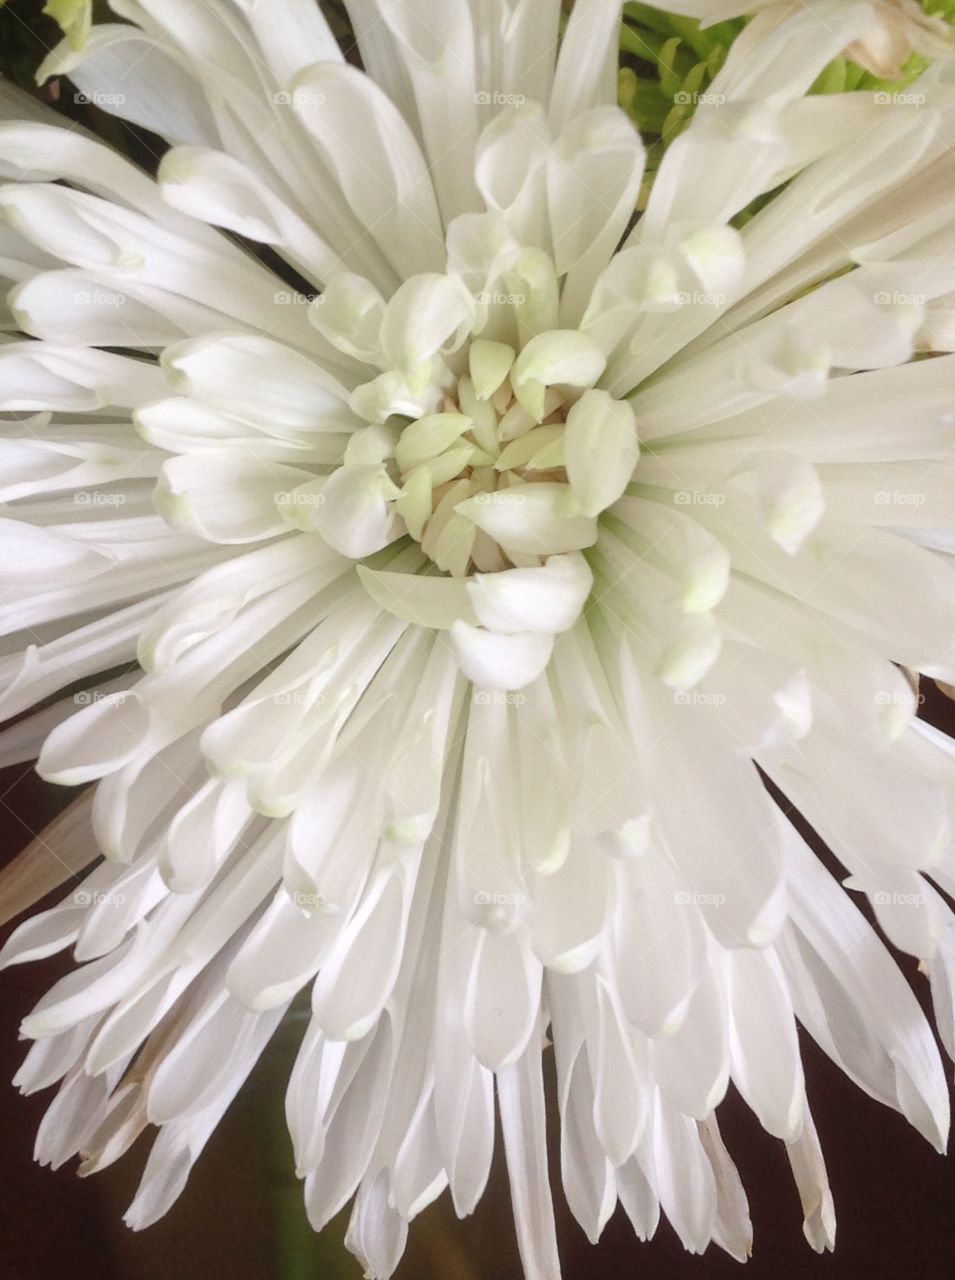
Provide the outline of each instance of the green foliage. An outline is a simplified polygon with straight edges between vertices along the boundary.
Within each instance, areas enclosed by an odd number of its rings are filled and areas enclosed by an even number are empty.
[[[618,76],[618,101],[639,129],[648,147],[647,168],[640,204],[642,208],[665,149],[683,132],[700,103],[707,101],[709,87],[723,65],[733,42],[746,26],[746,17],[726,21],[701,29],[699,21],[670,13],[643,3],[625,3],[620,33],[621,64]],[[843,56],[833,60],[818,77],[809,92],[819,94],[861,91],[899,92],[912,82],[928,65],[927,59],[912,53],[897,81],[881,80]],[[955,25],[955,0],[921,0],[923,11],[932,16],[938,16]]]
[[[641,3],[626,3],[620,32],[621,64],[618,80],[618,101],[634,121],[648,145],[648,163],[641,203],[645,198],[665,148],[683,131],[724,62],[730,46],[745,25],[744,19],[722,22],[701,30],[698,21],[670,14]]]
[[[36,68],[48,50],[59,42],[61,33],[54,19],[42,12],[40,4],[32,0],[0,0],[0,74],[24,88],[33,90]]]

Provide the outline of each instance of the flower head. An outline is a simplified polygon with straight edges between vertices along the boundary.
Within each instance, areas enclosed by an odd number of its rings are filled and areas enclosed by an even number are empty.
[[[144,1227],[168,1210],[213,1129],[299,992],[310,991],[311,1015],[289,1084],[286,1109],[310,1219],[318,1230],[354,1196],[348,1243],[375,1277],[393,1274],[412,1218],[447,1187],[463,1216],[483,1194],[499,1112],[525,1270],[535,1280],[559,1275],[546,1151],[542,1063],[551,1038],[557,1069],[563,1187],[575,1216],[595,1240],[619,1197],[642,1237],[665,1212],[689,1250],[750,1251],[747,1203],[715,1118],[729,1081],[789,1153],[814,1248],[832,1246],[834,1213],[801,1068],[796,1019],[849,1075],[942,1147],[949,1119],[944,1073],[928,1024],[880,938],[789,819],[795,807],[835,852],[891,942],[924,964],[950,1052],[955,965],[949,813],[955,751],[917,716],[918,674],[955,682],[953,367],[955,87],[943,60],[904,94],[805,95],[830,58],[870,43],[889,6],[833,0],[780,8],[749,23],[659,168],[639,220],[644,143],[614,100],[618,4],[578,0],[560,36],[558,0],[495,7],[448,0],[349,4],[365,71],[346,64],[317,7],[302,0],[111,3],[124,24],[95,26],[83,50],[54,49],[43,73],[68,73],[85,96],[168,141],[155,181],[98,142],[0,91],[0,205],[13,339],[0,348],[4,662],[3,715],[48,705],[5,731],[6,750],[61,784],[95,783],[2,877],[10,916],[97,864],[61,903],[19,925],[2,952],[7,964],[72,948],[79,964],[26,1018],[25,1091],[62,1081],[37,1144],[42,1160],[102,1168],[159,1125],[129,1224]]]

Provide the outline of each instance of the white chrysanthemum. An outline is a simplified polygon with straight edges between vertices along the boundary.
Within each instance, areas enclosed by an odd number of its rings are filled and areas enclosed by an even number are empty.
[[[854,1081],[942,1147],[948,1124],[946,1080],[928,1023],[876,931],[795,830],[763,778],[830,844],[892,943],[924,962],[947,1048],[954,1051],[955,928],[940,891],[955,892],[953,744],[918,720],[909,671],[955,682],[955,355],[913,356],[955,350],[955,80],[940,62],[905,95],[805,96],[822,67],[843,50],[879,42],[886,5],[829,0],[762,13],[747,26],[688,128],[667,151],[636,224],[643,144],[614,102],[617,4],[577,0],[557,53],[559,0],[351,0],[366,75],[346,64],[311,0],[111,0],[128,25],[98,26],[81,54],[62,46],[46,61],[96,103],[169,139],[156,183],[98,142],[3,90],[0,268],[13,283],[0,358],[4,716],[45,705],[4,734],[4,760],[39,758],[44,778],[91,787],[2,876],[10,916],[101,860],[61,904],[21,924],[2,953],[8,964],[71,947],[79,963],[26,1018],[25,1091],[63,1081],[37,1143],[41,1160],[102,1169],[150,1125],[161,1126],[128,1221],[139,1228],[161,1216],[296,994],[311,987],[312,1016],[288,1088],[287,1113],[311,1222],[319,1229],[357,1192],[348,1242],[374,1277],[393,1273],[412,1217],[448,1187],[460,1215],[471,1212],[489,1176],[497,1099],[525,1270],[533,1280],[559,1275],[546,1156],[542,1062],[551,1036],[559,1086],[562,1183],[575,1217],[595,1240],[619,1197],[642,1237],[664,1212],[692,1252],[714,1241],[744,1259],[752,1239],[744,1195],[714,1111],[732,1080],[767,1130],[786,1142],[814,1248],[833,1244],[834,1210],[804,1088],[796,1019]],[[776,193],[739,231],[735,215]]]

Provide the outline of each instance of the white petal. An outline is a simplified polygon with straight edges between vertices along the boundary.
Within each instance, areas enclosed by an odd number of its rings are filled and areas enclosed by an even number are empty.
[[[311,273],[321,282],[329,278],[341,267],[341,259],[310,227],[271,190],[268,184],[238,160],[224,153],[195,147],[177,147],[165,153],[157,175],[164,200],[173,207],[201,220],[223,227],[264,244],[280,246],[299,269]]]
[[[455,654],[463,672],[479,689],[506,691],[520,689],[538,677],[545,670],[553,648],[553,635],[541,632],[528,632],[506,635],[473,627],[463,621],[455,621],[450,628],[450,637]]]
[[[100,109],[160,135],[170,142],[216,145],[218,137],[213,114],[197,83],[175,58],[133,25],[96,23],[82,49],[76,51],[65,39],[46,57],[36,73],[39,84],[54,76],[67,75],[80,91],[81,99],[90,102]]]
[[[457,277],[434,274],[422,274],[404,282],[387,304],[381,328],[381,343],[384,354],[391,366],[411,381],[441,348],[457,349],[474,321],[476,312],[475,301]]]
[[[297,524],[320,533],[327,543],[341,554],[357,560],[378,551],[401,535],[401,527],[390,501],[397,496],[397,490],[382,466],[356,465],[341,467],[326,480],[314,483],[314,504],[286,505],[285,511],[293,514]]]
[[[443,259],[443,238],[431,180],[416,140],[396,107],[372,80],[346,64],[323,63],[303,69],[294,80],[291,89],[293,107],[338,181],[350,207],[370,235],[377,242],[401,278],[440,267]],[[355,163],[355,147],[361,151],[361,163]]]
[[[222,455],[194,455],[175,458],[165,463],[156,488],[155,501],[158,509],[170,523],[214,542],[227,543],[245,543],[272,537],[284,531],[287,527],[276,505],[276,496],[292,491],[309,477],[309,473],[274,463],[265,470],[255,459]]]
[[[163,363],[182,383],[187,393],[253,427],[264,421],[312,431],[347,431],[354,422],[344,405],[345,391],[315,362],[274,340],[248,335],[205,338],[171,347],[164,352]]]
[[[362,584],[375,601],[396,616],[424,627],[446,630],[459,620],[472,624],[478,621],[469,592],[470,579],[466,580],[375,570],[363,565],[357,565],[357,571]]]
[[[515,569],[488,574],[475,574],[467,579],[466,589],[479,623],[492,631],[510,633],[532,630],[553,633],[567,631],[576,622],[591,590],[593,577],[584,557],[578,553],[550,557],[541,568]]]
[[[639,455],[636,420],[629,402],[616,400],[603,390],[587,390],[571,409],[566,420],[566,463],[568,478],[576,500],[585,515],[596,516],[620,497],[631,480]]]
[[[597,526],[595,518],[575,513],[569,487],[555,483],[523,483],[493,492],[478,494],[457,504],[457,511],[501,544],[505,551],[544,557],[578,550],[593,545],[597,539]]]
[[[533,1038],[526,1052],[517,1063],[504,1069],[498,1076],[498,1092],[502,1126],[518,1241],[526,1280],[560,1280],[552,1199],[547,1170],[545,1114],[540,1045]]]
[[[537,422],[543,418],[543,389],[548,386],[564,384],[577,387],[593,386],[603,371],[606,359],[591,340],[581,333],[569,330],[556,330],[539,334],[526,344],[516,360],[512,375],[512,383],[517,397]]]

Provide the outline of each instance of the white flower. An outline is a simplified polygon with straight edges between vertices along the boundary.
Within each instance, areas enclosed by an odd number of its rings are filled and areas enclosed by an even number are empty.
[[[531,1280],[559,1275],[545,1142],[542,1061],[551,1037],[558,1071],[562,1184],[574,1215],[595,1240],[619,1198],[643,1237],[663,1210],[691,1252],[715,1242],[744,1259],[752,1241],[745,1198],[715,1119],[729,1080],[789,1153],[813,1248],[833,1245],[834,1210],[804,1086],[795,1019],[852,1078],[943,1147],[948,1123],[945,1074],[928,1024],[883,942],[786,816],[791,805],[829,843],[891,942],[923,962],[947,1050],[954,1051],[951,804],[953,744],[920,720],[907,670],[955,683],[955,355],[955,341],[955,85],[946,61],[918,80],[919,110],[869,94],[804,96],[830,58],[872,35],[873,5],[823,0],[752,21],[657,173],[645,214],[633,224],[644,148],[613,99],[619,5],[577,0],[557,52],[559,0],[350,3],[366,75],[345,64],[316,6],[301,0],[112,1],[124,24],[96,27],[81,54],[61,45],[46,61],[92,99],[171,142],[155,182],[101,144],[1,88],[2,249],[11,336],[0,349],[3,716],[36,710],[3,733],[3,760],[31,759],[52,782],[95,782],[1,877],[9,916],[94,867],[61,904],[20,924],[2,952],[8,964],[72,947],[80,968],[57,983],[23,1024],[34,1044],[17,1079],[24,1091],[62,1081],[37,1147],[55,1165],[82,1151],[85,1172],[111,1164],[149,1124],[161,1126],[127,1221],[142,1228],[167,1211],[216,1124],[299,991],[310,987],[312,1016],[288,1087],[287,1117],[316,1230],[355,1195],[348,1242],[373,1277],[392,1275],[412,1218],[447,1187],[462,1216],[480,1199],[491,1163],[497,1098],[525,1270]],[[772,191],[763,210],[734,230],[735,216]]]

